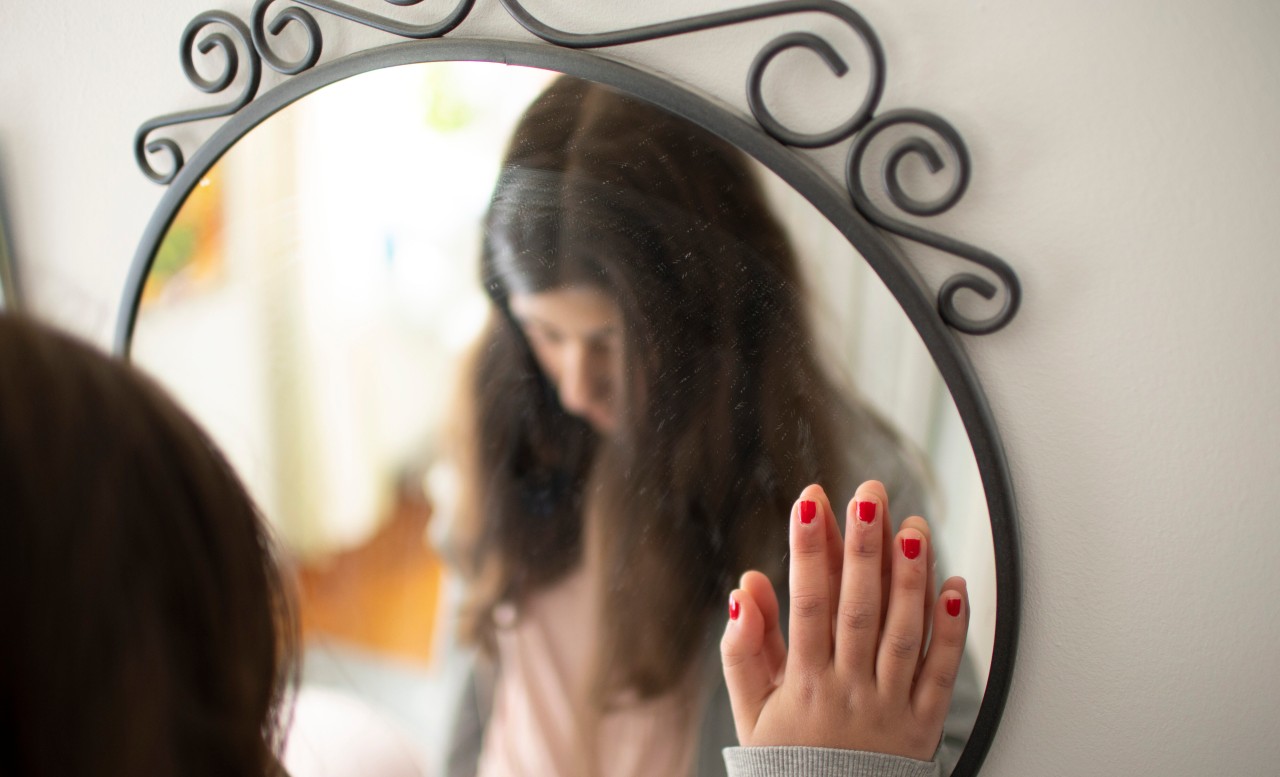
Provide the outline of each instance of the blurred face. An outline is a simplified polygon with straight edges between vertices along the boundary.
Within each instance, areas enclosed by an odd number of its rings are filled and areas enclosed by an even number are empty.
[[[600,434],[609,434],[617,428],[623,369],[622,317],[617,304],[602,292],[588,287],[566,287],[549,291],[530,294],[514,294],[509,298],[510,309],[531,346],[542,371],[556,387],[561,405],[570,413],[586,421]]]

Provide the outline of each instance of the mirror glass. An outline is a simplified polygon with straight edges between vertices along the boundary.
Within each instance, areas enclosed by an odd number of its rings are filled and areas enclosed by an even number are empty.
[[[941,757],[953,765],[973,722],[989,668],[995,616],[993,543],[977,466],[953,403],[921,341],[893,298],[840,233],[785,181],[698,128],[617,92],[543,71],[485,63],[429,63],[369,72],[326,87],[272,116],[232,148],[195,188],[169,230],[148,277],[132,347],[133,360],[171,390],[223,447],[274,527],[296,585],[304,651],[286,766],[293,775],[507,774],[513,765],[538,773],[713,774],[734,737],[716,653],[726,594],[747,565],[783,573],[787,510],[803,485],[817,480],[843,505],[860,478],[885,479],[896,520],[919,511],[931,519],[939,549],[939,572],[968,578],[973,612],[968,656]]]
[[[6,206],[3,187],[0,185],[0,311],[10,308],[16,308],[16,301],[17,291],[13,275],[13,260],[10,245],[10,240],[6,225]]]

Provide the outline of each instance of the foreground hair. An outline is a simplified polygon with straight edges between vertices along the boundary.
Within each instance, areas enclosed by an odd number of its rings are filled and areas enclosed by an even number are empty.
[[[185,777],[282,774],[277,758],[281,735],[278,713],[293,652],[287,602],[262,520],[228,464],[208,438],[156,385],[128,366],[34,323],[0,315],[0,590],[5,591],[0,616],[0,773],[7,775],[114,776],[153,774]]]

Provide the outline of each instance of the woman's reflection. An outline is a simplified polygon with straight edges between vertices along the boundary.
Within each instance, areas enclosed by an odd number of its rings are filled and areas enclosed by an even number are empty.
[[[465,487],[461,560],[470,587],[463,632],[483,648],[450,755],[451,774],[644,775],[722,772],[721,747],[734,744],[732,720],[715,653],[726,597],[743,571],[756,567],[784,584],[787,516],[795,494],[812,481],[846,495],[858,481],[874,477],[886,483],[901,517],[922,511],[923,475],[897,434],[838,384],[816,351],[795,254],[742,153],[709,133],[647,104],[586,82],[562,77],[534,102],[517,126],[486,218],[481,281],[495,308],[470,372],[461,445]]]

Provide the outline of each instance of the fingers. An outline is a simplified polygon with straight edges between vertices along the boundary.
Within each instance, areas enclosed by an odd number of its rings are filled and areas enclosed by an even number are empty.
[[[946,581],[932,611],[932,635],[916,686],[916,696],[913,702],[917,718],[941,726],[947,715],[955,683],[961,666],[970,613],[966,584],[963,578],[953,577]]]
[[[751,592],[745,589],[736,589],[729,596],[729,621],[721,641],[721,655],[735,726],[740,744],[745,746],[751,742],[756,723],[765,704],[774,689],[774,668],[771,664],[766,643],[766,618]],[[777,631],[776,598],[774,608],[774,630]]]
[[[892,557],[891,586],[887,613],[876,661],[876,685],[882,692],[907,698],[914,680],[924,637],[924,625],[921,615],[927,596],[926,589],[928,578],[928,541],[921,529],[909,526],[900,530],[887,554]]]
[[[835,633],[837,666],[867,678],[873,677],[886,588],[883,576],[884,527],[888,522],[888,499],[882,484],[877,481],[868,481],[858,488],[846,511],[846,535],[843,552],[843,571]]]
[[[773,586],[768,577],[757,571],[751,570],[742,576],[740,586],[754,601],[763,616],[764,632],[763,644],[765,657],[769,666],[775,683],[781,682],[786,655],[785,642],[780,625],[778,600]]]
[[[923,634],[928,635],[932,618],[933,606],[936,599],[936,582],[935,571],[936,563],[935,546],[929,525],[924,518],[917,516],[912,516],[904,520],[900,529],[914,528],[920,531],[924,537],[928,555],[927,566],[926,596],[920,612]]]
[[[829,665],[832,654],[832,602],[827,524],[834,521],[826,495],[819,486],[812,485],[805,488],[792,510],[790,529],[791,560],[789,577],[790,587],[790,603],[789,630],[791,645],[787,663],[788,673],[794,667],[805,673],[817,671]]]

